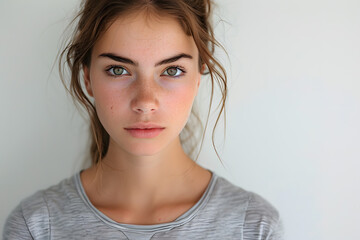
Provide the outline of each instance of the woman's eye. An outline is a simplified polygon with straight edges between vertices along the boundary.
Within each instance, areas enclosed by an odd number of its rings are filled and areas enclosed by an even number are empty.
[[[184,73],[186,72],[178,67],[170,67],[166,69],[163,73],[163,75],[174,77],[177,77],[183,74]]]
[[[108,72],[112,75],[115,76],[119,76],[127,74],[129,74],[125,68],[117,66],[113,66],[106,70]]]

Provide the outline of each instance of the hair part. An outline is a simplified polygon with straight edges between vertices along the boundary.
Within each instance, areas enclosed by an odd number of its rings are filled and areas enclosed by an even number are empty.
[[[76,25],[72,35],[66,46],[61,52],[59,56],[59,69],[62,82],[76,104],[80,104],[87,112],[90,119],[91,139],[90,154],[93,165],[97,165],[106,154],[109,146],[110,137],[102,125],[97,115],[95,106],[87,95],[83,88],[82,70],[84,66],[90,67],[92,50],[97,41],[118,17],[122,17],[129,14],[142,12],[147,14],[148,17],[153,16],[161,17],[165,14],[176,19],[182,27],[184,31],[187,35],[192,36],[199,52],[199,70],[204,75],[209,75],[211,82],[211,89],[210,102],[205,126],[204,130],[200,117],[193,107],[189,120],[180,135],[181,144],[188,155],[192,157],[199,141],[193,129],[200,129],[202,133],[201,143],[199,152],[196,157],[196,162],[202,147],[213,101],[214,89],[216,82],[220,90],[222,97],[219,104],[220,108],[212,133],[212,143],[215,151],[221,162],[222,162],[215,145],[214,140],[215,130],[222,114],[224,114],[224,131],[226,128],[226,116],[225,105],[227,97],[227,76],[224,67],[218,62],[214,56],[215,47],[222,47],[214,36],[213,28],[210,22],[210,18],[212,10],[212,0],[104,0],[100,1],[96,0],[83,0],[80,7],[81,9],[71,23]],[[67,84],[64,73],[67,67],[70,71],[70,82]],[[206,71],[202,72],[203,66],[206,66]],[[192,117],[196,124],[191,124]]]

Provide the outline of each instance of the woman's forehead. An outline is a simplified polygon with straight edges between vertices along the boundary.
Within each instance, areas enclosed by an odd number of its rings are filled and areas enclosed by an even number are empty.
[[[192,37],[187,35],[186,34],[178,21],[174,18],[167,16],[149,16],[149,14],[142,14],[133,14],[117,18],[95,44],[93,53],[97,55],[104,53],[116,53],[121,55],[125,55],[131,58],[135,58],[153,57],[155,62],[158,56],[167,56],[180,52],[193,55],[197,55],[197,48]]]

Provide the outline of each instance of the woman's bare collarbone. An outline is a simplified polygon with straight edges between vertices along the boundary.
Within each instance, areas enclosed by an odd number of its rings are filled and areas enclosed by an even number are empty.
[[[94,206],[94,207],[111,219],[118,223],[138,225],[149,225],[172,222],[193,207],[201,198],[206,190],[211,178],[211,173],[203,168],[200,168],[197,173],[197,180],[190,186],[184,187],[184,190],[182,194],[177,195],[177,197],[170,200],[166,203],[159,204],[156,206],[147,206],[135,209],[127,206],[119,206],[106,203],[93,199],[89,196],[90,200]]]

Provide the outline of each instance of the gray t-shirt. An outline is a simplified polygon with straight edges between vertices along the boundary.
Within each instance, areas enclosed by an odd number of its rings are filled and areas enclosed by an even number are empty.
[[[47,189],[38,192],[22,201],[13,211],[8,218],[4,228],[3,239],[96,239],[126,239],[130,240],[135,239],[143,240],[170,239],[209,239],[276,240],[283,239],[282,226],[277,210],[268,202],[257,194],[242,189],[232,184],[225,179],[212,172],[212,178],[205,192],[199,201],[190,209],[172,222],[152,225],[140,225],[122,224],[114,221],[102,213],[93,206],[86,195],[80,180],[80,172],[58,184]]]

